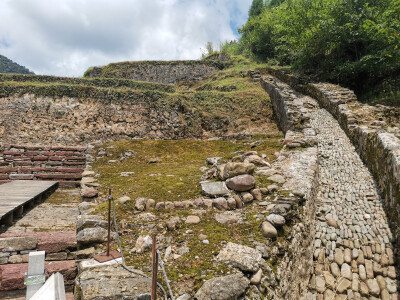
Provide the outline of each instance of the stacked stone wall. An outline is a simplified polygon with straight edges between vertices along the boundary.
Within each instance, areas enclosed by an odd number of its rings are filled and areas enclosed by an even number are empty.
[[[181,80],[197,80],[213,74],[220,70],[217,64],[212,62],[190,61],[173,61],[171,62],[155,61],[135,62],[114,63],[104,67],[95,67],[86,73],[85,76],[90,77],[124,78],[139,81],[153,82],[167,84],[175,84]]]
[[[333,84],[321,83],[313,83],[299,84],[300,80],[291,80],[287,82],[292,84],[293,88],[318,100],[321,106],[328,110],[336,119],[348,136],[366,165],[370,170],[378,184],[381,191],[385,209],[394,238],[396,245],[400,245],[400,219],[399,215],[400,207],[400,139],[392,132],[388,132],[394,130],[382,122],[365,122],[365,117],[352,110],[352,106],[355,102],[357,106],[368,106],[356,102],[357,98],[352,91]],[[274,69],[268,69],[269,72],[283,80],[287,80],[288,75],[281,71]],[[399,255],[399,246],[396,251]],[[372,115],[375,109],[372,108]]]
[[[79,186],[83,171],[86,164],[86,147],[70,147],[48,146],[23,146],[6,144],[0,150],[0,182],[12,180],[49,180],[58,181],[60,185],[70,187]]]
[[[263,76],[260,83],[270,96],[279,127],[285,132],[285,147],[295,149],[287,152],[291,159],[282,161],[281,170],[290,180],[283,186],[294,193],[298,192],[304,195],[305,202],[300,222],[294,226],[293,237],[290,245],[291,253],[286,253],[279,266],[279,292],[283,299],[304,299],[306,294],[310,275],[312,270],[313,244],[315,233],[315,214],[316,188],[318,181],[318,152],[316,146],[316,134],[310,124],[310,113],[319,107],[317,102],[309,97],[294,95],[292,90],[284,82],[269,76]]]

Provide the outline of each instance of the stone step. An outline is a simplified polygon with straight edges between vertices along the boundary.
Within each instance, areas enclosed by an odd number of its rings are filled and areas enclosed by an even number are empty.
[[[0,238],[11,237],[29,237],[27,236],[37,237],[38,243],[37,250],[42,251],[46,251],[46,254],[59,252],[64,251],[68,249],[76,249],[77,245],[76,236],[76,231],[62,231],[60,232],[36,232],[14,233],[6,233],[0,234]]]
[[[0,265],[0,291],[6,291],[21,290],[25,289],[24,281],[25,275],[28,269],[28,264],[10,264],[6,265]],[[75,261],[55,261],[51,262],[45,262],[46,279],[54,273],[59,272],[64,276],[64,282],[66,286],[74,284],[75,277],[77,276],[77,267]]]

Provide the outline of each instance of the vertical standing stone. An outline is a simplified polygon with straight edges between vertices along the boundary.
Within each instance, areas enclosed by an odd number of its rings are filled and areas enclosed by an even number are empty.
[[[45,281],[40,279],[43,277],[44,280],[44,270],[45,255],[45,251],[40,251],[36,252],[30,252],[29,257],[28,270],[26,282],[27,286],[26,299],[29,300],[43,285]]]

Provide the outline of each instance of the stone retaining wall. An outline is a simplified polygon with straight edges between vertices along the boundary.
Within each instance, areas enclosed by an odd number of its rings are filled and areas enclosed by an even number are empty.
[[[137,81],[144,81],[168,84],[174,84],[181,80],[197,80],[209,75],[211,75],[219,71],[218,65],[212,62],[192,61],[172,61],[168,62],[162,61],[145,61],[143,62],[131,62],[113,63],[103,67],[95,67],[87,72],[84,76],[89,77],[106,77],[131,79]]]
[[[54,180],[59,182],[60,186],[69,186],[67,187],[79,186],[83,171],[86,164],[86,147],[33,146],[26,146],[5,144],[0,150],[0,181],[17,180]]]
[[[400,246],[400,219],[399,215],[400,207],[400,140],[393,132],[399,132],[378,119],[373,122],[365,122],[365,116],[352,109],[355,105],[362,108],[368,106],[359,103],[354,93],[347,89],[332,84],[322,83],[316,83],[298,84],[300,80],[290,80],[294,88],[303,93],[311,96],[319,101],[320,105],[329,111],[337,120],[352,142],[360,156],[373,174],[378,184],[383,197],[385,209],[396,244]],[[281,71],[274,69],[267,69],[274,75],[284,80],[288,75]],[[369,107],[373,119],[374,108]],[[395,250],[399,255],[399,247]]]
[[[294,148],[305,147],[301,149],[285,152],[289,160],[283,160],[279,170],[289,179],[283,187],[295,194],[301,194],[304,198],[305,202],[303,211],[300,217],[301,221],[295,225],[291,235],[290,253],[286,253],[278,269],[282,271],[278,275],[280,280],[279,285],[280,293],[283,299],[304,299],[307,292],[307,288],[312,268],[315,215],[316,186],[318,182],[318,152],[316,146],[316,134],[310,124],[310,113],[319,107],[316,101],[308,97],[293,94],[293,90],[281,81],[269,76],[263,76],[260,81],[264,89],[269,93],[279,127],[285,132],[285,144],[287,148]]]

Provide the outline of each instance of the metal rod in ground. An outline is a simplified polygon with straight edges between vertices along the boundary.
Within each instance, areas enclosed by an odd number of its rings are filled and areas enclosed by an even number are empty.
[[[152,300],[156,300],[157,294],[156,287],[157,289],[157,268],[158,264],[157,262],[156,243],[156,234],[153,234],[152,253],[152,285],[151,298]]]
[[[108,228],[107,245],[107,258],[110,254],[110,238],[111,220],[111,198],[112,200],[111,192],[111,188],[109,189],[108,204]]]

